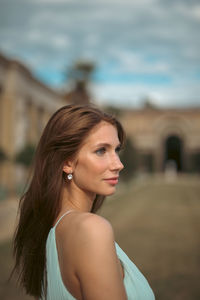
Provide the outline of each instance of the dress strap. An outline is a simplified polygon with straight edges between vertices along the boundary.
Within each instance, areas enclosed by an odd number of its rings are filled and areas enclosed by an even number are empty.
[[[76,211],[72,209],[67,211],[58,219],[58,220],[54,226],[55,229],[56,227],[63,217],[69,213],[74,211]]]

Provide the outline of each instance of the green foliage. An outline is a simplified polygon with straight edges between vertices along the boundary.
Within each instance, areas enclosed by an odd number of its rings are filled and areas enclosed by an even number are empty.
[[[95,69],[95,65],[93,62],[89,61],[77,61],[76,63],[71,66],[67,73],[67,77],[71,80],[77,83],[78,82],[82,82],[86,83],[91,80],[92,75]]]
[[[194,173],[200,173],[200,152],[195,153],[191,154],[189,160],[190,158],[191,170]]]
[[[2,162],[6,160],[7,158],[7,157],[4,151],[0,148],[0,162]]]
[[[124,165],[124,169],[121,172],[121,174],[122,180],[126,181],[131,179],[135,174],[137,167],[137,153],[134,147],[130,138],[131,137],[127,137],[125,146],[120,156],[121,160]]]
[[[147,97],[143,98],[143,105],[144,109],[153,109],[154,110],[159,108],[154,104],[153,99],[149,98],[150,97]]]
[[[138,153],[138,168],[140,172],[147,173],[153,173],[154,169],[153,170],[154,162],[154,157],[152,153]]]
[[[123,110],[120,108],[113,106],[109,105],[111,106],[106,106],[105,109],[106,112],[117,117],[118,119],[122,114]]]
[[[35,146],[30,144],[28,145],[26,145],[16,156],[16,162],[25,166],[28,167],[31,165],[35,152]]]
[[[8,189],[4,186],[0,184],[0,201],[3,200],[5,200],[7,198],[8,194]]]

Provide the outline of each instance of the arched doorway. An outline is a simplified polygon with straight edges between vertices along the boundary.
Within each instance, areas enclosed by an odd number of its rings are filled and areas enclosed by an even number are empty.
[[[173,162],[175,165],[178,172],[183,171],[183,143],[181,139],[177,136],[173,135],[167,138],[165,144],[165,157],[164,166],[165,164],[165,167],[168,162]]]

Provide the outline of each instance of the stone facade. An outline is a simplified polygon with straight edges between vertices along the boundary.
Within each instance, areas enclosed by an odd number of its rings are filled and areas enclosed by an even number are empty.
[[[14,162],[17,153],[27,145],[36,145],[43,129],[49,118],[58,108],[66,104],[66,101],[62,95],[49,88],[34,77],[31,73],[24,65],[17,61],[8,59],[4,56],[0,55],[0,149],[6,155],[7,159],[1,162],[0,169],[0,184],[9,188],[14,186],[17,179],[16,166]]]
[[[133,146],[136,150],[138,163],[137,164],[139,169],[155,172],[163,172],[172,162],[178,171],[187,172],[200,172],[200,106],[199,108],[177,109],[168,109],[146,108],[139,110],[135,110],[125,111],[122,115],[121,120],[127,134],[130,138]]]

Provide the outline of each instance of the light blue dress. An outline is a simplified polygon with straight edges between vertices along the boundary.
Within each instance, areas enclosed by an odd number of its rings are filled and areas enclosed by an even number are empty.
[[[47,239],[46,248],[46,257],[47,279],[47,300],[76,300],[70,293],[65,286],[62,280],[59,265],[56,243],[55,235],[55,231],[56,227],[59,222],[66,214],[71,212],[73,210],[69,210],[59,219],[55,225],[50,231]],[[153,293],[146,279],[138,269],[119,246],[115,241],[116,251],[117,255],[121,262],[124,268],[124,284],[128,300],[154,300],[155,298]]]

